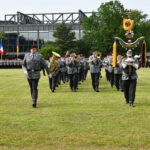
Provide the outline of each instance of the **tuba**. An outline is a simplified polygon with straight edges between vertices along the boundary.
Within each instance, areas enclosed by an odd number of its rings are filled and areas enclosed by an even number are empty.
[[[78,61],[78,59],[79,59],[77,55],[76,54],[73,58],[74,61]]]
[[[100,59],[102,55],[100,52],[97,52],[96,54],[96,58]]]
[[[56,63],[56,59],[61,57],[58,53],[54,52],[52,52],[53,56],[52,55],[52,59],[48,66],[49,69],[52,76],[55,74],[58,69],[59,65],[57,61]]]

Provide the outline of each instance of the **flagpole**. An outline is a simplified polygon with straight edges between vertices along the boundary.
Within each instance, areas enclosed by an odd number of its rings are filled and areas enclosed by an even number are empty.
[[[1,55],[1,63],[2,61],[2,53]],[[2,43],[2,38],[1,40],[1,45]]]

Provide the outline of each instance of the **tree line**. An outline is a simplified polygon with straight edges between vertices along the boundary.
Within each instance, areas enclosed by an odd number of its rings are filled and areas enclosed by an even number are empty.
[[[71,26],[68,27],[65,23],[60,24],[57,28],[53,35],[56,39],[56,41],[54,42],[48,42],[46,46],[39,51],[43,52],[41,51],[45,49],[45,47],[50,47],[52,51],[52,46],[56,48],[56,51],[63,55],[69,50],[71,51],[73,50],[78,53],[81,53],[87,56],[90,55],[93,50],[97,50],[99,51],[104,55],[105,55],[112,52],[114,39],[115,36],[121,37],[123,40],[128,41],[125,37],[125,32],[122,27],[123,19],[129,17],[125,15],[125,12],[132,12],[130,18],[135,21],[134,25],[133,30],[135,34],[132,40],[134,41],[141,36],[145,36],[146,41],[147,45],[150,43],[150,20],[148,19],[148,15],[138,10],[129,10],[124,8],[123,4],[121,4],[118,0],[112,1],[111,1],[104,3],[103,2],[97,10],[97,12],[93,12],[91,16],[89,17],[85,17],[85,18],[82,25],[83,27],[83,31],[84,37],[80,40],[76,40],[75,37],[75,33],[71,31],[73,30]],[[117,50],[119,54],[125,55],[125,49],[121,47],[119,43],[117,43]],[[142,43],[140,43],[137,48],[133,49],[135,54],[140,54]]]
[[[42,54],[43,54],[44,58],[47,60],[52,51],[53,51],[57,52],[62,55],[65,55],[67,51],[73,51],[77,53],[84,54],[85,56],[89,56],[93,50],[97,50],[101,52],[103,55],[107,55],[107,54],[112,52],[114,40],[115,35],[116,36],[121,37],[123,40],[128,41],[125,37],[125,32],[122,27],[123,20],[124,18],[128,18],[125,14],[125,12],[132,12],[131,16],[130,16],[133,21],[134,19],[134,25],[133,30],[135,34],[132,40],[134,41],[141,36],[145,36],[146,41],[147,45],[147,49],[149,49],[148,44],[149,46],[150,40],[150,19],[148,19],[148,15],[143,13],[139,10],[129,10],[124,8],[123,4],[119,3],[121,2],[117,0],[114,1],[111,1],[104,3],[101,4],[97,10],[97,12],[92,12],[92,15],[89,17],[85,17],[83,23],[82,22],[83,30],[83,38],[79,40],[78,41],[75,37],[75,32],[73,32],[72,27],[67,25],[63,22],[63,23],[57,26],[56,30],[53,34],[56,40],[55,42],[49,41],[38,51]],[[119,43],[117,43],[117,50],[119,54],[125,55],[125,49],[121,47]],[[137,48],[134,49],[134,54],[140,54],[142,43],[140,43]],[[4,33],[3,32],[0,36],[4,37]]]

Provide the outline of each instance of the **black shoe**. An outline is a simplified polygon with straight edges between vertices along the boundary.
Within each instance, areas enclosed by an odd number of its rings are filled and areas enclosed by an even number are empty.
[[[129,104],[130,103],[126,101],[125,104]]]
[[[32,107],[36,108],[36,101],[38,100],[32,100],[33,102]]]
[[[99,90],[97,86],[95,89],[96,92],[99,92]]]
[[[33,106],[31,107],[36,108],[36,104],[35,103],[31,105]]]
[[[54,92],[54,89],[50,90],[53,92]]]
[[[96,91],[97,92],[99,92],[98,88]]]
[[[135,107],[135,106],[132,102],[130,105],[131,107]]]
[[[72,90],[75,92],[76,92],[76,89]]]

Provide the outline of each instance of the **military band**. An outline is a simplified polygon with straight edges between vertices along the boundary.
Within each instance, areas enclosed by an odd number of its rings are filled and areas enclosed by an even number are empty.
[[[102,66],[105,69],[107,82],[110,82],[111,87],[115,86],[118,92],[121,88],[122,93],[124,91],[125,102],[126,104],[130,103],[131,106],[134,107],[135,93],[136,89],[137,77],[136,71],[139,67],[139,63],[137,59],[132,57],[132,51],[127,51],[127,58],[123,58],[123,56],[119,55],[117,57],[117,63],[115,68],[112,64],[113,62],[113,56],[111,53],[102,59],[100,53],[94,50],[92,55],[88,58],[85,58],[85,56],[71,52],[66,55],[61,57],[58,53],[55,52],[54,51],[47,64],[40,54],[38,54],[36,48],[33,47],[31,50],[31,53],[25,55],[23,63],[23,68],[27,78],[31,91],[31,95],[33,102],[32,106],[36,108],[38,96],[38,84],[40,77],[40,71],[43,70],[44,75],[46,69],[49,79],[49,85],[51,92],[54,92],[59,85],[64,84],[69,81],[70,91],[76,92],[79,87],[79,84],[86,80],[88,70],[90,70],[91,78],[92,82],[92,86],[95,92],[99,92],[99,80],[101,76],[101,70]]]

